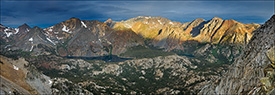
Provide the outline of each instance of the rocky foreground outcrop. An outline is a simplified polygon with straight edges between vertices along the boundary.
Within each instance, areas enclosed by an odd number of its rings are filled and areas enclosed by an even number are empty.
[[[254,35],[251,39],[251,40],[246,47],[243,54],[240,55],[232,65],[229,70],[228,72],[224,73],[222,78],[218,81],[214,80],[206,85],[200,92],[199,94],[207,94],[205,95],[214,94],[249,94],[266,93],[268,94],[273,93],[274,95],[274,86],[275,88],[274,81],[275,83],[274,74],[275,76],[274,67],[274,58],[275,52],[274,54],[275,40],[275,15],[273,15],[270,19],[257,30],[256,30]]]
[[[23,58],[16,59],[8,58],[4,56],[0,55],[0,65],[1,69],[0,70],[1,74],[0,78],[1,80],[0,84],[1,84],[0,94],[25,94],[52,94],[51,88],[52,84],[52,83],[51,79],[40,72],[27,61]]]

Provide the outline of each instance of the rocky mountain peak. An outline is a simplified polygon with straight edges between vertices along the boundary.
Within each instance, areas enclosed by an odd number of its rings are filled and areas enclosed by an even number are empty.
[[[238,22],[232,19],[230,19],[225,21],[228,21],[230,23],[240,24],[240,22]]]
[[[30,31],[36,31],[39,32],[44,30],[40,28],[41,27],[35,26],[33,28],[32,27]]]
[[[214,17],[210,20],[208,20],[208,24],[211,26],[216,26],[218,23],[218,25],[222,23],[224,20],[218,17]]]
[[[18,27],[20,29],[18,30],[25,29],[23,30],[30,29],[31,29],[31,27],[25,23],[23,24]],[[19,30],[19,32],[20,32],[20,31]]]
[[[130,22],[142,22],[146,24],[146,22],[150,23],[153,22],[157,22],[161,24],[164,24],[168,22],[171,22],[171,20],[167,19],[168,18],[158,16],[158,17],[144,16],[137,16],[139,17],[132,18],[125,21],[129,23]]]
[[[113,20],[109,18],[106,22],[112,22]]]
[[[37,26],[34,27],[29,30],[30,31],[26,33],[22,36],[24,37],[28,37],[25,39],[29,39],[31,37],[37,36],[37,38],[48,41],[46,39],[45,31],[41,28]]]
[[[205,21],[205,20],[201,18],[198,18],[192,21],[196,22],[200,22]]]
[[[73,17],[68,20],[66,21],[76,21],[81,19],[74,17]]]
[[[16,33],[17,31],[16,37],[19,38],[28,32],[30,32],[28,31],[32,28],[30,26],[25,23],[21,25],[17,28],[16,29]]]
[[[25,23],[19,26],[20,27],[31,27]]]
[[[81,20],[78,18],[73,18],[75,17],[71,18],[70,19],[63,22],[61,23],[64,25],[70,28],[74,28],[72,27],[76,26],[74,27],[79,26],[81,25]]]
[[[224,20],[218,17],[214,17],[210,20]]]
[[[107,24],[110,28],[111,27],[112,28],[116,23],[116,21],[111,20],[113,19],[109,19],[103,23]]]
[[[197,26],[201,23],[205,21],[204,19],[200,18],[193,20],[190,24],[190,25],[195,26]]]
[[[77,22],[82,21],[78,18],[70,18],[70,19],[65,21],[65,23],[73,22]]]
[[[275,16],[274,14],[271,18],[262,25],[261,26],[258,30],[259,31],[254,31],[260,33],[262,31],[264,30],[262,29],[268,28],[266,27],[275,28]],[[273,31],[264,31],[266,32],[275,32]]]

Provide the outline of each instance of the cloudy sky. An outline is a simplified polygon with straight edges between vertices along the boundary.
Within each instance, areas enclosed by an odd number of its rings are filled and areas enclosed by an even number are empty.
[[[195,1],[191,0],[161,1],[153,0],[145,1],[147,0],[139,1],[125,1],[127,0],[119,1],[120,0],[112,1],[88,1],[90,0],[78,1],[70,0],[64,1],[60,0],[42,1],[37,1],[33,0],[29,1],[19,1],[1,0],[1,24],[12,27],[16,27],[22,24],[26,23],[31,26],[38,26],[44,28],[54,25],[58,23],[69,19],[72,17],[80,18],[82,20],[94,20],[105,21],[110,18],[115,21],[126,20],[134,17],[141,16],[159,16],[167,18],[173,21],[186,22],[192,21],[197,18],[202,18],[208,20],[214,17],[219,17],[223,19],[233,19],[240,22],[245,23],[263,23],[271,17],[274,13],[274,0],[229,0],[225,1],[213,0],[197,0]]]

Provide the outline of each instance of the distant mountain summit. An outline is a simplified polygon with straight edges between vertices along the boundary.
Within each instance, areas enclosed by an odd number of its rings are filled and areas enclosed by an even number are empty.
[[[112,20],[113,19],[109,19],[103,23],[105,23],[105,24],[112,28],[117,22]]]
[[[30,26],[25,23],[25,24],[22,25],[18,27],[18,32],[16,36],[18,38],[22,37],[24,34],[28,33],[31,28]]]

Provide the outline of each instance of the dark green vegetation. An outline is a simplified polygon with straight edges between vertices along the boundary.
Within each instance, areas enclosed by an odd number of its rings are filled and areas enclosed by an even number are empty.
[[[209,43],[202,43],[195,41],[187,41],[183,43],[182,46],[183,46],[183,50],[175,49],[171,51],[175,53],[178,55],[187,56],[185,55],[190,56],[194,56],[194,52],[199,49],[203,47],[207,44],[211,44]]]
[[[131,58],[125,58],[119,57],[115,55],[109,55],[105,56],[93,57],[75,57],[69,56],[65,58],[73,59],[77,59],[92,60],[102,60],[106,62],[122,62],[123,61],[133,59]]]
[[[120,56],[130,57],[137,58],[151,58],[159,56],[165,56],[175,54],[171,52],[166,52],[161,49],[155,48],[149,48],[148,46],[148,48],[144,46],[135,46],[137,47],[132,47],[128,49],[125,53],[121,54]]]
[[[30,54],[31,52],[24,51],[20,50],[11,50],[9,51],[2,51],[1,50],[0,55],[4,55],[5,56],[13,59],[17,59],[21,57],[25,57],[23,58],[27,57],[31,57]]]
[[[173,50],[172,52],[176,53],[178,55],[190,57],[193,57],[205,62],[205,64],[209,64],[213,63],[218,64],[229,64],[233,63],[234,59],[240,55],[242,51],[243,46],[233,45],[228,44],[226,45],[217,44],[203,43],[196,43],[192,44],[188,43],[187,44],[183,44],[184,49],[182,50]],[[219,67],[218,65],[217,67]],[[195,63],[196,65],[196,62]]]

